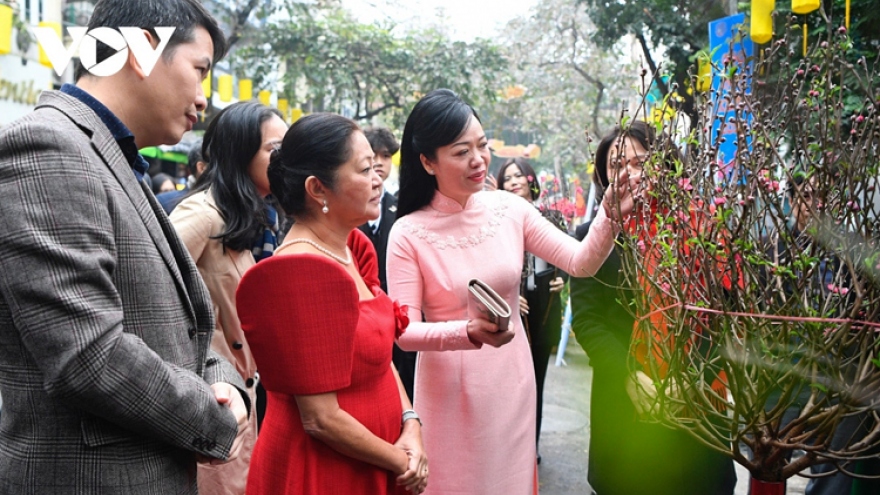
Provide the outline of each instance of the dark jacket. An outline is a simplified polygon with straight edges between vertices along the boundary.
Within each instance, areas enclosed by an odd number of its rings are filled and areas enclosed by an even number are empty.
[[[397,199],[386,191],[384,191],[381,201],[381,216],[379,224],[378,231],[374,233],[370,227],[369,222],[358,227],[371,241],[375,247],[379,262],[379,272],[380,284],[383,290],[387,293],[386,270],[386,256],[388,237],[392,226],[396,219],[397,203]]]
[[[634,319],[628,306],[633,290],[624,286],[619,254],[615,249],[593,278],[571,278],[572,329],[579,343],[587,353],[593,370],[591,397],[588,480],[598,495],[711,495],[732,494],[737,482],[732,461],[700,444],[686,433],[640,420],[625,388],[630,368],[630,348]],[[577,228],[576,235],[580,241],[587,235],[589,223]]]

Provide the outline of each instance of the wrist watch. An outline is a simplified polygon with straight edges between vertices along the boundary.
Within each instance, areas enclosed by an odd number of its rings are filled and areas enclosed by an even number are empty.
[[[401,420],[402,425],[407,421],[413,419],[419,422],[420,426],[422,425],[422,421],[416,411],[411,409],[403,411],[402,416],[402,422]]]

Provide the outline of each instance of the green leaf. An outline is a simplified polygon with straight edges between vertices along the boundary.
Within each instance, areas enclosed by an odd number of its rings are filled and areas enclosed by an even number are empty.
[[[814,388],[824,393],[827,393],[828,391],[827,387],[820,383],[812,383],[811,382],[810,387]]]

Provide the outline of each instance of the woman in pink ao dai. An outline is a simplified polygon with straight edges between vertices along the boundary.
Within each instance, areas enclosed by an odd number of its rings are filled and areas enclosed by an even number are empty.
[[[415,390],[415,406],[423,418],[423,440],[432,464],[428,495],[526,495],[538,493],[535,439],[535,380],[529,347],[519,315],[518,298],[524,250],[531,252],[575,276],[592,276],[612,250],[616,229],[608,214],[628,214],[632,204],[628,194],[613,208],[605,204],[587,238],[580,244],[544,219],[526,200],[504,191],[481,192],[491,157],[486,137],[475,110],[449,90],[434,90],[416,105],[406,123],[401,150],[401,183],[397,221],[391,231],[387,257],[389,293],[409,308],[410,327],[399,339],[401,349],[419,351]],[[476,277],[492,286],[511,306],[513,316],[509,328],[499,328],[487,320],[467,318],[467,282]]]

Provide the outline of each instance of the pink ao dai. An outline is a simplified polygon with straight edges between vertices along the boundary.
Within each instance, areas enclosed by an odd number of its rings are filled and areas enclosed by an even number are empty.
[[[544,219],[537,209],[526,201],[505,191],[479,192],[469,198],[465,206],[437,192],[430,205],[397,221],[391,231],[387,254],[387,275],[390,295],[409,307],[410,325],[398,342],[403,349],[418,351],[414,406],[424,421],[422,432],[430,468],[428,495],[533,495],[536,474],[535,413],[536,392],[534,374],[527,338],[520,318],[518,297],[524,251],[528,251],[575,276],[592,276],[613,248],[614,227],[601,210],[588,236],[581,244]],[[500,348],[474,345],[467,336],[467,283],[472,277],[485,281],[507,300],[516,316],[511,319],[516,338]]]

